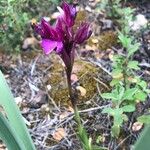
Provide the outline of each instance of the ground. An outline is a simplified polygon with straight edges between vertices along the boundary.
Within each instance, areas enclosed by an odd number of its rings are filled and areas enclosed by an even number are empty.
[[[25,119],[31,135],[38,150],[80,150],[81,146],[75,132],[77,126],[73,116],[73,110],[68,95],[65,72],[63,63],[55,53],[49,56],[45,56],[42,52],[36,39],[30,44],[35,48],[23,50],[22,49],[20,55],[5,54],[1,49],[0,58],[0,67],[7,81],[10,86],[16,101]],[[96,5],[98,1],[83,2],[80,4],[80,12],[77,18],[76,26],[79,21],[85,18],[92,22],[93,34],[89,40],[81,46],[76,48],[76,56],[75,63],[72,74],[72,85],[78,96],[78,106],[81,116],[83,124],[92,140],[92,142],[104,148],[111,150],[130,150],[142,130],[142,126],[139,130],[134,129],[136,125],[136,121],[135,118],[148,110],[150,105],[149,99],[144,103],[138,104],[136,112],[129,114],[130,118],[123,126],[120,137],[117,139],[111,137],[110,131],[112,124],[112,118],[101,113],[102,109],[109,106],[110,102],[102,99],[100,95],[104,92],[111,90],[109,83],[111,80],[111,75],[112,63],[111,59],[114,53],[119,53],[120,49],[117,40],[116,31],[112,20],[106,17],[106,15],[101,13],[97,13]],[[139,51],[135,55],[133,59],[140,61],[141,70],[138,74],[143,74],[143,79],[150,83],[150,34],[150,30],[147,30],[143,32],[143,36],[139,36],[138,40],[141,42],[142,46]],[[128,3],[128,5],[136,8],[136,13],[142,13],[150,20],[150,4],[147,0],[145,3]]]

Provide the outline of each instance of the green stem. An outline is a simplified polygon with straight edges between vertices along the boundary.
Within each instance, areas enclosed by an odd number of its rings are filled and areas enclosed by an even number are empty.
[[[72,90],[71,81],[71,77],[72,67],[68,68],[66,68],[67,82],[68,86],[68,90],[71,102],[74,109],[75,109],[76,105],[76,101],[73,94]]]
[[[75,119],[76,120],[78,127],[78,136],[81,142],[82,146],[83,149],[86,150],[92,150],[92,146],[90,141],[89,143],[89,139],[86,131],[81,121],[81,120],[77,106],[76,105],[74,109]]]
[[[128,57],[127,59],[126,57],[125,62],[123,66],[123,79],[125,91],[128,87],[127,78],[127,71],[128,67],[127,69],[128,61]]]

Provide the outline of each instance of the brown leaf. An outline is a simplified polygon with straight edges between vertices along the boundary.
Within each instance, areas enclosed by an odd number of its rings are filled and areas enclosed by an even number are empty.
[[[68,116],[70,114],[66,111],[64,112],[63,112],[59,115],[59,119],[62,120]]]
[[[53,135],[52,135],[54,139],[58,142],[63,139],[66,135],[66,133],[64,129],[65,128],[58,128]]]
[[[74,110],[70,105],[67,109],[69,112],[74,113]]]

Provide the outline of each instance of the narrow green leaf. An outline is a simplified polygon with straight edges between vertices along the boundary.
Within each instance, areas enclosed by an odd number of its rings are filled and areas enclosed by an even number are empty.
[[[147,125],[142,132],[141,135],[135,144],[135,147],[134,145],[133,150],[149,150],[150,144],[150,126],[148,125]]]
[[[8,149],[9,150],[26,150],[23,143],[22,142],[19,138],[17,134],[13,130],[6,118],[0,113],[0,137],[2,140],[6,145]]]
[[[96,145],[92,145],[92,150],[108,150],[108,148],[97,146]]]
[[[135,43],[137,44],[131,45],[130,46],[128,49],[128,57],[129,57],[135,53],[139,48],[140,44],[139,43]]]
[[[118,137],[120,133],[120,126],[116,125],[113,125],[111,129],[112,136],[118,138]]]
[[[112,93],[104,93],[100,96],[105,99],[110,99],[114,101],[117,100],[116,95],[115,95]]]
[[[0,104],[4,109],[7,115],[8,120],[12,127],[16,132],[21,140],[22,140],[24,145],[26,149],[27,150],[35,150],[35,148],[26,126],[24,122],[21,114],[18,107],[15,102],[12,94],[1,71],[0,72],[0,100]]]
[[[131,45],[131,39],[130,38],[119,31],[117,32],[119,33],[118,37],[123,46],[123,47],[128,48],[129,45]]]

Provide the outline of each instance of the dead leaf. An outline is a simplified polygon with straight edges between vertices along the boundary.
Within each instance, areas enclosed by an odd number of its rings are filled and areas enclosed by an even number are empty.
[[[81,86],[77,86],[76,89],[80,91],[81,96],[85,96],[86,94],[86,89]]]
[[[114,53],[115,52],[111,51],[108,56],[111,61],[113,61]]]
[[[63,112],[59,115],[59,119],[62,120],[68,116],[68,112],[66,111],[64,112]]]
[[[70,105],[67,109],[69,112],[74,113],[74,110]]]
[[[52,135],[54,139],[58,142],[63,139],[66,135],[66,133],[64,129],[65,128],[58,128],[54,133],[53,135]]]
[[[135,131],[139,131],[143,126],[143,123],[137,122],[135,122],[132,126],[132,131],[137,132]]]

